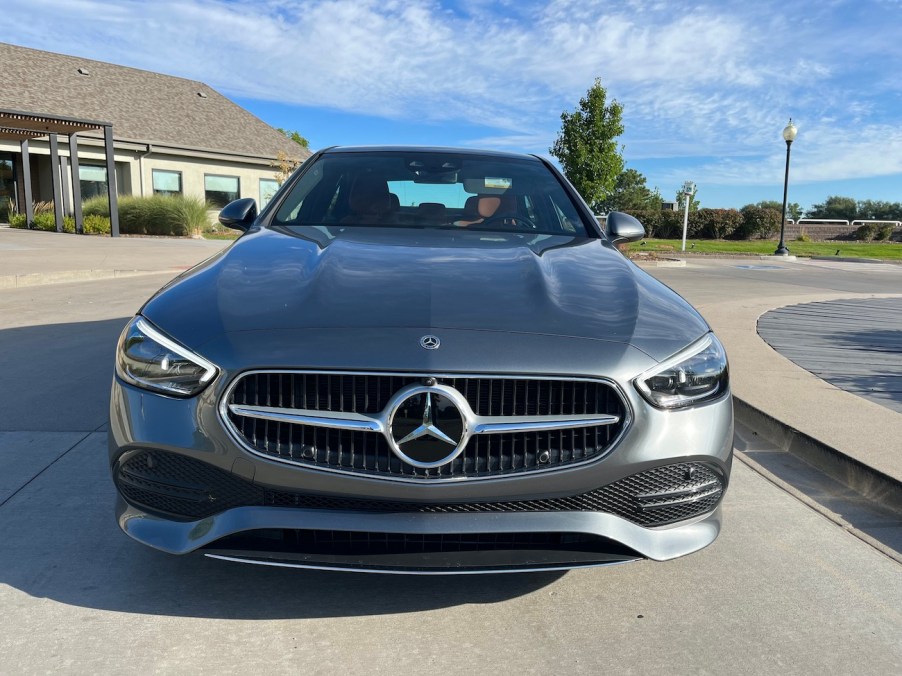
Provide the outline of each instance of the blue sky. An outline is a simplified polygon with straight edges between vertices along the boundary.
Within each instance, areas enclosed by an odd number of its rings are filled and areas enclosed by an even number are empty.
[[[560,111],[573,108],[597,76],[624,108],[624,158],[670,198],[686,178],[696,181],[702,206],[735,207],[762,199],[781,199],[785,148],[780,133],[791,115],[800,129],[792,157],[790,199],[807,206],[832,194],[902,202],[902,0],[734,1],[695,2],[567,0],[459,0],[453,3],[427,0],[174,0],[101,2],[97,0],[1,0],[0,41],[103,60],[205,81],[273,125],[299,130],[315,148],[336,144],[409,143],[482,147],[546,154],[560,126]]]

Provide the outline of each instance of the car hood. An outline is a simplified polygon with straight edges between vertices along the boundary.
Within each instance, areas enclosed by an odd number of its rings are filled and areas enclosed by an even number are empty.
[[[287,228],[262,228],[242,236],[228,249],[174,279],[147,303],[141,313],[174,338],[195,349],[223,333],[253,331],[335,329],[359,330],[415,328],[441,335],[441,329],[490,331],[584,338],[628,344],[661,361],[708,331],[706,323],[686,301],[636,267],[605,241],[591,238],[448,230],[299,226]]]

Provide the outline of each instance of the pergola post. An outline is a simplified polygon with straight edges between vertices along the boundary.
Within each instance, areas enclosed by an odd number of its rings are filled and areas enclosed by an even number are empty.
[[[69,146],[72,186],[73,210],[76,232],[79,234],[84,234],[84,225],[82,211],[82,200],[81,196],[77,138],[77,134],[72,132],[69,136]]]
[[[29,143],[28,139],[24,139],[20,142],[23,179],[23,187],[25,207],[26,223],[26,228],[33,228],[32,224],[34,216],[33,209],[33,195],[31,179],[30,157],[29,152]]]
[[[106,160],[111,230],[111,236],[116,237],[120,235],[118,207],[118,195],[117,191],[113,140],[112,129],[112,125],[104,125],[104,140]]]
[[[49,133],[50,158],[51,180],[53,201],[56,229],[57,232],[63,232],[63,217],[60,178],[61,180],[57,133]]]
[[[71,216],[71,209],[69,193],[69,167],[67,159],[65,156],[60,156],[61,189],[63,204],[63,212],[64,216]]]

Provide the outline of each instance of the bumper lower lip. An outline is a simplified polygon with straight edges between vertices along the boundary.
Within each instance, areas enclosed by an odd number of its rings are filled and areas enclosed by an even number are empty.
[[[370,513],[267,507],[238,507],[199,521],[177,522],[150,515],[135,508],[120,498],[117,507],[118,521],[123,530],[133,538],[149,546],[174,554],[184,554],[209,546],[215,548],[216,541],[234,534],[260,529],[307,529],[356,532],[362,531],[419,535],[435,535],[459,533],[486,534],[521,533],[560,533],[593,535],[613,541],[643,557],[661,561],[676,558],[701,549],[717,539],[721,523],[721,507],[692,521],[662,528],[644,528],[614,515],[590,512],[574,512],[439,514]],[[299,566],[312,563],[316,567],[367,570],[367,566],[328,565],[316,566],[314,562],[282,561],[281,565]],[[269,565],[280,565],[276,558],[270,557],[231,555],[221,551],[220,554],[243,560],[269,561]],[[498,567],[484,566],[475,572],[525,568],[512,560],[509,565]],[[569,564],[554,566],[559,569],[575,567]],[[546,570],[554,568],[541,565]]]
[[[206,557],[224,561],[274,567],[344,572],[381,574],[431,576],[444,575],[507,574],[564,571],[582,568],[604,567],[629,563],[636,559],[594,563],[563,565],[552,565],[530,564],[518,567],[501,568],[497,567],[463,568],[454,569],[450,568],[433,570],[388,568],[384,567],[351,567],[339,565],[329,565],[264,559],[245,556],[229,556],[207,552]]]

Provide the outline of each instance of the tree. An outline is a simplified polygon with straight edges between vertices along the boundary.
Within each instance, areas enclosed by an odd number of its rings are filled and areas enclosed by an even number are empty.
[[[559,160],[566,176],[582,196],[593,208],[600,203],[614,190],[617,178],[623,171],[622,147],[616,140],[624,131],[622,120],[622,105],[615,100],[608,103],[606,90],[598,78],[573,112],[564,111],[561,115],[562,127],[553,145],[548,151]]]
[[[877,200],[860,200],[857,204],[857,217],[861,219],[870,220],[878,220],[891,221],[902,220],[902,203]]]
[[[290,157],[288,154],[280,150],[277,154],[277,159],[270,164],[276,169],[275,174],[277,183],[281,186],[284,182],[298,168],[302,162],[300,159]]]
[[[763,209],[775,210],[778,214],[782,213],[782,202],[774,200],[763,200],[751,205]],[[792,219],[795,221],[802,217],[802,209],[798,203],[787,203],[787,217]]]
[[[646,186],[646,177],[635,169],[626,169],[618,175],[612,192],[604,200],[592,206],[600,213],[607,213],[611,211],[624,211],[628,210],[639,211],[660,209],[662,200],[656,187],[653,191]]]
[[[815,204],[807,211],[806,216],[810,218],[823,219],[842,219],[852,221],[857,217],[858,209],[858,205],[855,199],[851,197],[835,196],[829,196],[824,203],[819,204]]]
[[[309,149],[309,141],[303,136],[299,132],[292,130],[287,130],[283,128],[275,128],[280,132],[288,138],[296,143],[305,149]]]

